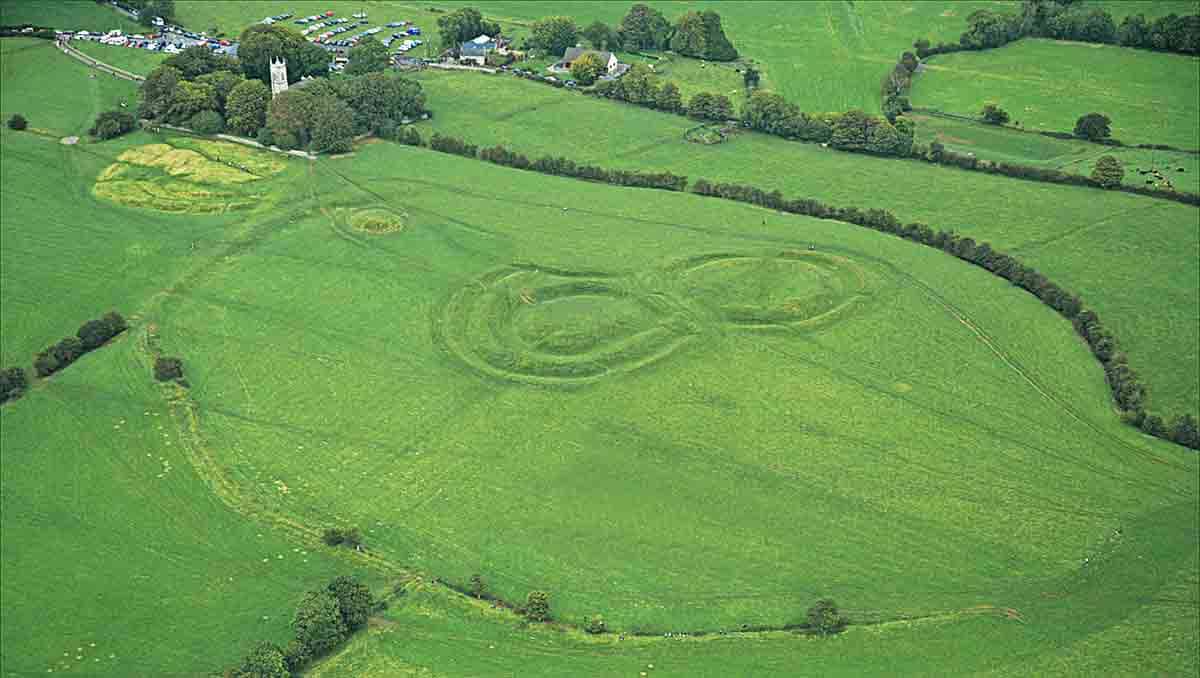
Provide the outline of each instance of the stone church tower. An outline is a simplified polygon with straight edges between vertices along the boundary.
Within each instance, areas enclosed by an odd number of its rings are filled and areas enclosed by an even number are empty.
[[[273,98],[288,89],[288,85],[286,60],[282,58],[272,58],[270,62],[271,89]]]

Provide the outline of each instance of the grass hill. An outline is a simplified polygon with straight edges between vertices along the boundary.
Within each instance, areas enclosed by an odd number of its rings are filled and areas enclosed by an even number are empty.
[[[4,39],[0,114],[23,111],[33,132],[2,131],[2,360],[18,362],[112,306],[131,316],[131,331],[0,409],[2,671],[115,675],[197,673],[224,667],[257,638],[283,640],[297,596],[349,567],[380,589],[405,574],[406,593],[311,675],[630,675],[927,674],[933,664],[948,675],[1195,674],[1200,633],[1200,457],[1119,424],[1099,367],[1065,321],[1027,294],[950,256],[866,229],[686,194],[606,186],[525,172],[370,139],[345,156],[303,162],[176,134],[138,133],[107,143],[59,144],[130,93],[40,43]],[[437,115],[421,128],[602,164],[762,185],[846,205],[886,208],[1010,248],[1097,305],[1164,403],[1196,405],[1194,352],[1186,351],[1200,304],[1181,279],[1195,278],[1200,243],[1194,208],[1132,196],[989,177],[910,162],[865,158],[748,134],[705,148],[682,141],[688,121],[501,77],[422,77]],[[480,573],[493,594],[518,603],[531,588],[549,591],[555,617],[571,624],[600,613],[617,636],[534,624],[449,591]],[[856,623],[830,640],[751,627],[791,627],[822,596],[833,596]],[[372,560],[348,561],[313,541],[324,526],[361,526]],[[157,349],[183,357],[190,389],[153,385],[148,359]],[[275,13],[304,7],[190,4],[180,11]],[[63,96],[38,95],[51,82]]]
[[[658,169],[714,180],[746,183],[837,204],[890,209],[901,218],[949,228],[1011,251],[1083,296],[1112,325],[1134,364],[1150,385],[1152,406],[1200,413],[1200,395],[1193,386],[1200,378],[1200,361],[1194,357],[1200,329],[1200,290],[1177,281],[1195,279],[1200,259],[1200,228],[1194,207],[1131,195],[1030,182],[899,160],[869,158],[751,133],[736,134],[731,142],[715,145],[687,144],[683,133],[696,123],[685,118],[577,95],[513,78],[439,73],[421,77],[430,98],[456,102],[432,121],[434,129],[483,145],[504,144],[532,156],[567,152],[555,139],[570,138],[569,156],[578,161],[628,169]],[[588,119],[586,133],[577,123]]]
[[[1091,112],[1102,112],[1112,119],[1112,137],[1128,143],[1167,144],[1186,149],[1200,149],[1200,62],[1200,58],[1110,46],[1028,38],[987,52],[963,52],[933,57],[915,79],[911,97],[913,105],[961,115],[977,116],[985,102],[996,102],[1026,129],[1071,132],[1078,117]]]

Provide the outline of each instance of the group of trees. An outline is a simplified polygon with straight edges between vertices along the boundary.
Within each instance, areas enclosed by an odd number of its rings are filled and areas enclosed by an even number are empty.
[[[288,678],[314,659],[329,653],[351,634],[365,626],[370,615],[377,605],[368,587],[349,576],[339,576],[331,581],[326,587],[307,593],[299,604],[294,614],[292,625],[295,636],[284,648],[266,641],[256,644],[238,665],[225,671],[224,675],[230,678]]]
[[[498,22],[485,20],[479,10],[471,7],[464,7],[442,15],[437,20],[440,38],[440,44],[443,50],[454,49],[463,43],[482,35],[495,37],[501,33],[501,28]]]
[[[270,59],[281,54],[287,58],[289,81],[314,72],[325,74],[328,57],[322,49],[316,48],[319,55],[310,55],[312,46],[293,32],[279,26],[256,26],[244,31],[238,59],[214,54],[203,47],[191,47],[171,57],[149,75],[141,88],[141,116],[188,127],[198,132],[211,134],[227,130],[287,149],[306,148],[318,153],[350,151],[354,135],[368,133],[393,138],[402,120],[425,114],[425,99],[420,84],[382,71],[387,66],[387,53],[377,41],[366,40],[352,51],[352,68],[343,76],[310,80],[304,88],[291,88],[273,99],[267,84]]]
[[[566,49],[576,45],[581,36],[594,48],[601,50],[672,50],[682,55],[716,61],[730,61],[738,58],[738,53],[724,32],[719,14],[711,10],[687,12],[672,26],[661,12],[640,3],[632,6],[615,28],[597,20],[581,30],[570,17],[558,16],[546,17],[533,23],[529,47],[553,54],[562,54]]]
[[[28,387],[28,380],[25,371],[19,367],[11,367],[0,370],[0,404],[20,397]]]
[[[101,140],[105,140],[117,137],[133,131],[138,125],[133,115],[122,110],[111,110],[100,113],[92,127],[88,130],[88,134]]]
[[[102,318],[84,323],[78,330],[75,336],[66,337],[36,354],[33,364],[37,376],[46,377],[66,367],[86,353],[98,348],[128,328],[126,320],[115,310],[106,314]]]
[[[967,50],[978,50],[998,47],[1023,37],[1044,37],[1056,39],[1108,44],[1189,54],[1200,54],[1200,14],[1182,16],[1171,14],[1150,22],[1141,14],[1127,16],[1118,27],[1109,12],[1101,8],[1089,7],[1070,0],[1024,0],[1021,15],[979,9],[967,16],[968,28],[956,43],[942,43],[934,47],[926,40],[919,40],[914,45],[920,58],[935,54]]]

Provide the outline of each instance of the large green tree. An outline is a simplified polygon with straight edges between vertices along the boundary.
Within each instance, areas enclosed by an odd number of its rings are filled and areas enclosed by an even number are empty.
[[[246,80],[239,72],[233,72],[226,70],[219,70],[199,76],[195,81],[212,87],[216,95],[218,106],[218,110],[224,112],[227,106],[228,98],[234,88]]]
[[[687,12],[680,18],[670,42],[671,49],[683,55],[718,61],[728,61],[736,59],[738,54],[724,33],[719,15],[715,11],[708,10],[703,12]]]
[[[166,121],[172,124],[182,124],[201,111],[215,111],[219,108],[216,91],[208,84],[183,80],[178,83],[166,114]]]
[[[1096,162],[1091,175],[1091,178],[1105,188],[1114,188],[1120,186],[1125,174],[1124,170],[1119,160],[1115,157],[1111,155],[1103,155]]]
[[[299,34],[280,24],[268,25],[256,24],[246,29],[240,36],[238,54],[242,69],[246,77],[270,83],[270,61],[274,58],[286,58],[289,83],[297,82],[303,77],[311,77],[328,75],[329,54],[321,47],[306,40]]]
[[[499,23],[485,20],[479,10],[472,7],[464,7],[440,16],[437,21],[440,37],[440,42],[443,49],[450,49],[481,35],[495,37],[500,34],[501,30]]]
[[[173,67],[179,70],[183,78],[191,80],[205,74],[221,70],[230,71],[240,71],[241,67],[238,59],[227,55],[220,55],[213,53],[207,46],[197,45],[185,49],[163,60],[162,65]]]
[[[579,36],[579,31],[574,19],[564,16],[552,16],[540,19],[532,25],[530,42],[533,47],[551,54],[560,55],[564,53],[566,49],[575,45]]]
[[[389,63],[389,54],[387,48],[373,37],[367,36],[360,41],[356,46],[350,49],[348,55],[349,63],[345,70],[348,75],[358,75],[387,70]]]
[[[314,99],[309,127],[310,147],[314,153],[343,153],[351,151],[355,132],[354,123],[354,111],[346,102],[332,97],[321,96]]]
[[[309,592],[298,606],[292,624],[297,640],[301,642],[312,657],[318,657],[328,652],[339,644],[346,637],[346,629],[341,614],[337,598],[327,590]]]
[[[287,678],[291,675],[284,661],[284,657],[281,649],[273,643],[261,640],[232,672],[233,678]]]
[[[348,631],[352,632],[365,626],[374,604],[371,592],[368,587],[350,576],[338,576],[328,585],[327,590],[337,599],[342,620]]]
[[[249,136],[256,134],[259,129],[265,125],[267,111],[271,101],[270,89],[259,80],[243,80],[229,94],[226,104],[226,122],[229,129],[238,134]]]
[[[1111,119],[1100,113],[1092,112],[1078,118],[1074,130],[1074,134],[1079,137],[1094,141],[1109,137],[1111,133],[1110,127]]]
[[[164,119],[175,97],[176,89],[178,85],[183,79],[181,72],[176,68],[164,65],[155,69],[148,74],[140,87],[140,108],[139,113],[142,117],[152,119]]]
[[[315,98],[303,90],[290,89],[271,99],[266,120],[266,124],[275,143],[286,150],[306,146],[309,142],[309,123],[312,117]]]
[[[830,635],[840,632],[847,625],[847,620],[841,615],[835,602],[829,599],[821,599],[808,609],[806,616],[809,631],[818,635]]]
[[[583,29],[582,35],[594,49],[600,50],[613,51],[620,49],[622,43],[619,33],[614,29],[608,25],[600,21],[595,21]]]
[[[348,79],[341,87],[343,97],[354,111],[353,118],[355,129],[361,133],[366,132],[379,133],[388,122],[395,124],[406,118],[415,118],[425,112],[425,100],[420,83],[389,73],[372,73]]]
[[[617,29],[624,46],[629,49],[637,49],[656,50],[666,47],[671,28],[668,22],[661,12],[639,3],[632,6],[628,12],[622,19]]]
[[[582,85],[588,86],[594,83],[601,74],[605,73],[605,65],[597,54],[592,52],[589,52],[582,55],[573,62],[571,66],[570,71],[572,78]]]

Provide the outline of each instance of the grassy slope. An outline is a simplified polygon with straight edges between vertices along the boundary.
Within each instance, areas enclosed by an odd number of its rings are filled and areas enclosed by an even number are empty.
[[[132,33],[141,32],[146,28],[109,7],[97,4],[94,0],[51,0],[39,1],[19,0],[0,0],[0,25],[16,25],[27,23],[65,30],[107,31],[117,29]]]
[[[1200,255],[1200,231],[1194,207],[1092,189],[1063,187],[972,173],[910,161],[872,159],[754,134],[742,134],[728,144],[701,146],[683,142],[683,131],[692,124],[689,120],[621,104],[600,101],[503,76],[433,74],[422,78],[431,100],[454,101],[432,120],[435,129],[483,144],[503,143],[530,155],[566,153],[575,160],[633,169],[667,169],[696,177],[753,184],[839,204],[892,209],[901,219],[923,221],[942,228],[951,228],[1018,253],[1029,262],[1083,296],[1110,324],[1151,388],[1152,405],[1168,411],[1200,411],[1200,363],[1194,351],[1200,340],[1200,290],[1178,281],[1195,279]],[[585,134],[574,121],[590,119]]]
[[[208,486],[196,476],[133,337],[142,327],[137,325],[130,335],[90,356],[0,411],[0,484],[3,509],[1,662],[5,671],[43,674],[49,669],[92,675],[165,675],[220,668],[260,638],[286,639],[291,608],[301,592],[345,567],[320,554],[301,556],[292,550],[303,546],[239,518],[216,500]],[[216,257],[221,240],[237,236],[239,219],[180,218],[118,208],[90,198],[91,180],[124,145],[148,141],[138,135],[115,143],[62,146],[57,136],[82,132],[96,112],[133,93],[125,81],[88,78],[88,70],[42,41],[4,39],[0,106],[5,116],[18,109],[49,136],[0,130],[4,162],[0,223],[0,313],[4,365],[29,365],[31,354],[112,307],[134,316],[188,269]]]
[[[984,102],[996,101],[1027,129],[1071,132],[1078,117],[1094,110],[1112,118],[1112,136],[1127,143],[1164,143],[1188,149],[1200,149],[1200,58],[1107,46],[1029,39],[989,51],[941,55],[929,61],[924,72],[915,79],[911,96],[913,105],[961,115],[977,115]]]
[[[111,66],[123,69],[131,73],[146,75],[160,64],[168,55],[161,52],[155,52],[142,49],[104,45],[97,42],[83,41],[75,41],[71,44],[81,52]]]
[[[1077,566],[1115,524],[1190,495],[1194,458],[1154,445],[1184,467],[1165,469],[1140,456],[1152,449],[1111,417],[1100,373],[1067,327],[1031,298],[939,253],[857,229],[681,195],[625,191],[541,177],[382,144],[319,165],[313,181],[324,207],[390,208],[410,215],[402,234],[367,240],[318,212],[298,220],[227,268],[171,298],[160,319],[169,348],[189,355],[205,423],[250,491],[316,525],[346,521],[366,526],[372,547],[455,582],[480,571],[509,599],[541,586],[554,593],[558,612],[573,619],[599,610],[618,627],[669,630],[792,621],[807,600],[829,592],[867,618],[943,612],[985,603],[1034,600],[1041,586]],[[639,284],[675,299],[674,277],[652,271],[691,254],[802,248],[811,243],[862,264],[876,297],[846,321],[800,337],[703,329],[700,340],[658,364],[583,388],[531,387],[479,376],[435,338],[459,332],[440,319],[449,295],[513,260],[575,270],[639,273]],[[1068,423],[1058,403],[1039,404],[1037,392],[1004,359],[1018,365],[1098,429]],[[908,275],[936,289],[967,315],[958,321]],[[975,323],[1001,352],[1002,360],[963,323]],[[887,359],[898,346],[910,359],[900,366]],[[284,497],[273,491],[272,478],[294,489]],[[829,553],[810,552],[810,544],[831,544]]]

